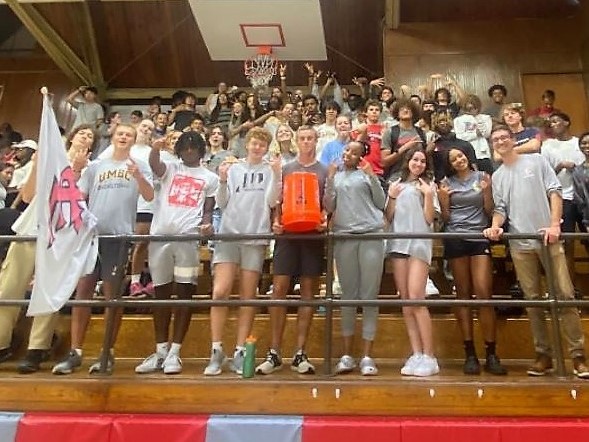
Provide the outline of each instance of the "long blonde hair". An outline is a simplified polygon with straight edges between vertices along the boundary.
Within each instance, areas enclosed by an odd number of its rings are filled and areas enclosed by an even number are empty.
[[[296,155],[298,151],[298,149],[294,141],[295,134],[292,130],[288,124],[280,124],[277,128],[272,141],[270,144],[268,152],[272,155],[281,155],[282,153],[281,147],[277,139],[277,135],[279,130],[284,127],[288,128],[292,134],[290,142],[289,151],[291,154]]]

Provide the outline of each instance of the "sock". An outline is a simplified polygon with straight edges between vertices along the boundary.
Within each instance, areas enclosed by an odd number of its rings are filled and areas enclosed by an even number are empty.
[[[132,274],[131,277],[131,284],[136,283],[140,283],[141,274]]]
[[[82,350],[82,349],[77,348],[73,350],[77,353],[77,355],[81,357],[83,353]]]
[[[470,357],[471,356],[476,357],[476,353],[473,340],[465,340],[464,343],[464,348],[466,356],[466,357]]]
[[[486,355],[488,357],[495,354],[496,343],[495,342],[491,342],[485,341]]]
[[[169,353],[169,354],[173,354],[177,356],[179,355],[182,344],[174,343],[173,342],[170,348]]]
[[[235,350],[235,354],[240,352],[245,353],[245,346],[236,345]]]
[[[212,350],[215,351],[222,351],[223,349],[222,342],[218,341],[214,342],[212,342]]]
[[[168,344],[168,342],[164,342],[160,343],[156,343],[156,353],[158,356],[162,356],[165,357],[168,353],[169,349]]]

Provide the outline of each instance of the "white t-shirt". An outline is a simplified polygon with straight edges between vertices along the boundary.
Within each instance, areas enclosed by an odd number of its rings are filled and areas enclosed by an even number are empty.
[[[21,189],[28,179],[30,173],[34,162],[30,161],[23,166],[14,170],[13,176],[9,185],[12,188]]]
[[[37,198],[35,195],[22,214],[16,219],[11,228],[16,234],[20,236],[37,235],[38,231],[38,219],[37,202]]]
[[[577,165],[583,164],[585,160],[585,156],[581,151],[578,144],[578,138],[573,136],[569,140],[563,141],[551,138],[543,142],[541,149],[541,154],[547,158],[553,169],[555,169],[561,161],[571,161]],[[572,171],[563,167],[557,175],[562,187],[562,198],[565,200],[573,200],[574,189],[573,188]]]
[[[328,125],[327,123],[323,123],[317,127],[318,140],[316,150],[316,155],[318,160],[321,156],[321,153],[325,145],[330,142],[337,138],[337,131],[335,125]]]
[[[166,163],[166,171],[163,176],[159,178],[160,187],[157,193],[154,215],[150,230],[150,234],[175,234],[198,233],[198,227],[202,221],[205,198],[214,197],[218,187],[219,179],[217,175],[202,166],[190,167],[181,162]]]

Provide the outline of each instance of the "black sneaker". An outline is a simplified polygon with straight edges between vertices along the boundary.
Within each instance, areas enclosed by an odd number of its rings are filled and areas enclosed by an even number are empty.
[[[463,373],[469,375],[477,375],[481,373],[480,363],[477,357],[475,356],[467,356],[464,363],[463,368]]]
[[[267,354],[264,362],[256,367],[256,374],[270,374],[282,368],[282,362],[279,354],[275,349],[270,349]]]
[[[12,356],[12,349],[9,347],[5,348],[0,350],[0,363],[8,361]]]
[[[53,367],[52,373],[56,375],[65,375],[70,374],[77,368],[81,366],[82,362],[82,358],[75,350],[71,350],[66,358],[62,361]]]
[[[301,374],[315,374],[315,368],[309,361],[307,355],[302,351],[298,351],[295,355],[292,360],[291,369]]]
[[[21,361],[17,367],[17,371],[22,374],[29,374],[37,372],[40,369],[41,363],[47,361],[50,353],[46,350],[36,349],[32,349],[27,351],[27,353],[23,361]]]
[[[101,354],[94,363],[90,365],[89,370],[89,374],[100,374],[102,367],[102,356]],[[114,355],[111,350],[108,355],[106,369],[104,373],[110,375],[112,374],[115,362]]]
[[[499,358],[494,354],[487,356],[486,361],[484,368],[485,372],[495,375],[507,375],[508,371],[501,363]]]

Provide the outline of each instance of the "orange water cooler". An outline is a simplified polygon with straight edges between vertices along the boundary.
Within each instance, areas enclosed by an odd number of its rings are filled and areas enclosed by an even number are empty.
[[[320,225],[321,219],[319,183],[316,174],[304,172],[295,172],[288,175],[284,178],[283,189],[282,222],[285,231],[293,233],[312,232]]]

